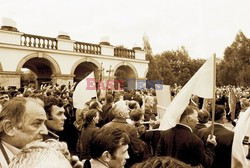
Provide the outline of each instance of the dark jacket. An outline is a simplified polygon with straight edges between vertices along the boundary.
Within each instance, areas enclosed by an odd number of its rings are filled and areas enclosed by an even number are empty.
[[[91,140],[93,139],[95,132],[99,130],[99,128],[93,125],[90,125],[85,128],[84,127],[82,128],[79,140],[80,159],[82,160],[83,159],[91,159],[90,150],[90,145],[89,145]]]
[[[109,116],[112,115],[110,113],[112,108],[112,104],[106,104],[102,106],[102,113],[100,113],[100,114],[104,121],[104,125],[105,124],[111,121],[114,117],[113,118]]]
[[[194,129],[193,128],[193,133],[197,135],[199,130],[203,128],[204,128],[208,127],[206,125],[201,123],[197,123]]]
[[[130,141],[128,152],[130,157],[127,161],[125,167],[129,167],[133,165],[135,163],[140,162],[143,160],[144,150],[144,142],[140,138],[136,128],[128,124],[125,119],[121,118],[114,118],[112,121],[103,126],[105,128],[113,129],[117,128],[123,130],[129,135]]]
[[[213,163],[211,167],[214,168],[230,168],[231,162],[232,145],[234,134],[233,132],[227,129],[222,125],[214,123],[214,134],[216,137],[217,144],[215,148],[215,158]],[[198,136],[204,141],[206,141],[207,138],[211,131],[211,127],[207,127],[209,128],[204,128],[199,130],[198,132]]]
[[[188,127],[178,124],[176,126],[168,130],[162,132],[161,135],[157,148],[156,155],[161,156],[171,156],[175,158],[193,166],[203,165],[205,167],[210,167],[213,162],[214,156],[214,145],[207,142],[206,146],[205,146],[201,139],[191,132],[191,131]]]

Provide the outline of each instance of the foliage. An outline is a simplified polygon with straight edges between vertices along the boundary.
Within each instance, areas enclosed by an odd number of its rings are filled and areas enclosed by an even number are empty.
[[[154,79],[159,77],[157,76],[161,76],[164,84],[172,85],[176,83],[183,86],[198,70],[202,66],[206,60],[202,59],[191,59],[188,54],[187,50],[183,47],[176,50],[166,51],[153,57],[152,50],[147,37],[146,36],[143,38],[144,42],[144,49],[147,53],[146,58],[150,61],[149,66],[149,71],[147,75],[148,79]],[[222,60],[217,59],[216,72],[217,82],[217,86],[229,85],[242,86],[249,86],[250,82],[250,74],[249,76],[250,68],[250,41],[244,34],[240,30],[232,44],[226,48],[224,52],[224,56]]]
[[[150,61],[149,62],[148,68],[148,72],[146,76],[147,80],[152,81],[152,80],[157,81],[163,80],[162,79],[161,74],[159,72],[157,64],[155,60],[155,59],[152,54],[152,50],[150,45],[148,37],[145,34],[143,38],[144,45],[144,49],[146,52],[146,60]],[[156,83],[160,83],[162,82],[158,82]]]
[[[120,84],[120,88],[126,88],[127,86],[127,78],[126,80],[127,77],[126,72],[124,70],[118,69],[117,69],[115,73],[115,81],[121,81]],[[115,82],[115,86],[114,86],[116,90],[118,87],[118,83]]]
[[[220,64],[218,70],[218,77],[219,82],[217,82],[221,85],[227,85],[229,84],[239,86],[249,86],[249,81],[247,72],[249,72],[250,58],[250,42],[243,33],[241,30],[236,36],[236,37],[234,41],[230,46],[225,49],[224,55],[224,59]]]

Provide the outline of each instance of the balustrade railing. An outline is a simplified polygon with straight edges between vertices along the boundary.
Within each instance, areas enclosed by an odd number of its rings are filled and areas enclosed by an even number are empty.
[[[35,35],[27,34],[23,34],[21,37],[21,45],[24,46],[40,48],[57,50],[58,48],[58,42],[56,38],[47,37]],[[75,42],[74,45],[74,51],[77,52],[89,54],[92,54],[101,55],[101,46],[97,44],[86,43],[82,42]],[[135,51],[129,49],[117,47],[115,48],[114,49],[114,56],[119,57],[126,58],[135,59]]]
[[[135,59],[135,51],[133,50],[131,50],[123,48],[115,48],[114,51],[114,56],[120,57],[127,58]]]
[[[74,45],[74,51],[83,53],[92,54],[100,55],[101,53],[101,49],[100,45],[87,43],[79,42],[75,42]]]
[[[56,51],[57,47],[57,42],[56,38],[47,37],[35,35],[27,34],[23,34],[21,37],[21,45],[31,47],[41,48],[48,49],[55,49]]]

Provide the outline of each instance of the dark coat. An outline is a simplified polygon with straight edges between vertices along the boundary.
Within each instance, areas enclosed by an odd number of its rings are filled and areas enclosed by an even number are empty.
[[[143,142],[140,138],[136,128],[128,124],[125,119],[121,118],[114,118],[112,121],[104,125],[103,128],[113,129],[117,128],[123,130],[129,135],[130,141],[128,152],[130,157],[127,161],[125,167],[129,167],[135,163],[140,162],[143,160],[144,154],[144,148],[145,142]]]
[[[193,131],[193,133],[197,135],[199,130],[203,128],[204,128],[208,127],[206,125],[201,123],[197,123]]]
[[[81,131],[81,133],[79,139],[79,143],[80,157],[81,161],[83,159],[89,159],[91,158],[90,153],[90,141],[93,139],[95,132],[99,130],[99,128],[93,125],[90,125],[85,128],[83,127]]]
[[[114,115],[110,114],[111,113],[112,105],[113,104],[106,104],[102,106],[102,113],[100,113],[100,114],[104,121],[104,125],[105,124],[109,122],[113,120],[112,119],[115,117],[111,117]]]
[[[217,144],[215,148],[215,157],[214,162],[211,167],[214,168],[230,168],[231,162],[232,145],[234,134],[233,132],[227,129],[223,126],[215,123],[214,126],[214,134],[216,137]],[[206,141],[207,138],[211,131],[211,127],[207,127],[209,128],[204,128],[199,130],[198,132],[198,136],[204,141]]]
[[[209,167],[212,163],[214,158],[214,145],[207,142],[206,147],[200,138],[199,138],[194,134],[193,134],[189,128],[185,126],[177,124],[176,126],[168,130],[162,132],[161,135],[157,148],[156,155],[161,156],[171,156],[175,158],[193,166],[202,165],[205,167]]]

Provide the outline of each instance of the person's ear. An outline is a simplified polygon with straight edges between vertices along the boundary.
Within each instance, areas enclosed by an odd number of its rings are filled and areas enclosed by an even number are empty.
[[[105,163],[109,163],[112,158],[111,154],[107,151],[104,151],[101,157],[102,159]]]
[[[6,134],[9,136],[14,136],[14,129],[15,129],[12,122],[9,120],[5,120],[4,122],[3,120],[2,126],[3,130],[5,133]]]

